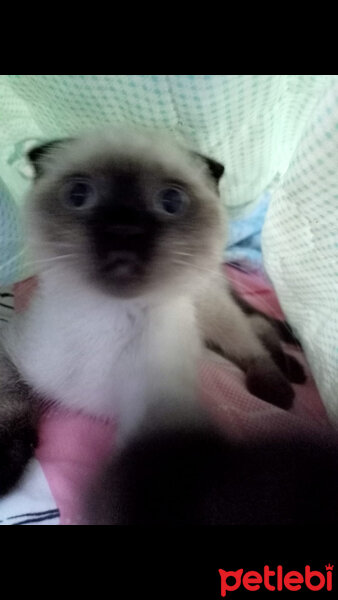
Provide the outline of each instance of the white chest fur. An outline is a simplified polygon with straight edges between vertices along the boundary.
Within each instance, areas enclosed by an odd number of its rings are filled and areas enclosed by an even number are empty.
[[[81,410],[93,415],[118,418],[124,429],[130,429],[139,421],[152,403],[165,402],[190,402],[195,395],[196,361],[200,351],[200,341],[191,300],[187,297],[154,299],[119,300],[100,293],[63,274],[62,278],[58,277],[43,280],[29,308],[24,314],[16,316],[7,332],[6,346],[17,368],[34,390],[43,397],[57,402],[70,409]]]

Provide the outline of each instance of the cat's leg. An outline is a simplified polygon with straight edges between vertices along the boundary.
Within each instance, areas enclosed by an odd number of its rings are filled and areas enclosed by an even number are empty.
[[[255,331],[253,325],[248,318],[227,291],[223,288],[215,286],[209,289],[197,299],[196,305],[199,327],[205,343],[211,347],[219,350],[221,354],[239,366],[246,374],[246,383],[249,391],[264,400],[284,408],[290,408],[294,395],[294,391],[282,369],[276,363],[267,344],[262,341]]]
[[[37,426],[38,416],[37,409],[34,404],[30,388],[23,382],[15,368],[1,348],[0,349],[0,495],[7,493],[16,483],[22,474],[27,463],[34,453],[34,449],[37,444]]]
[[[296,383],[305,383],[306,377],[303,367],[297,359],[291,355],[285,353],[281,345],[281,340],[287,343],[301,348],[300,343],[289,324],[285,321],[275,319],[263,313],[254,307],[241,297],[233,290],[230,291],[232,297],[242,310],[248,317],[255,332],[269,351],[274,361],[288,377],[291,382]]]
[[[269,316],[253,306],[237,293],[234,289],[230,289],[230,295],[240,307],[244,313],[250,317],[252,316],[254,317],[258,316],[266,322],[270,324],[271,327],[279,337],[277,338],[287,343],[295,345],[301,348],[301,345],[290,325],[285,321],[280,320]]]
[[[295,357],[285,352],[284,351],[281,345],[279,335],[273,323],[272,323],[262,315],[254,313],[248,317],[251,325],[258,336],[265,346],[269,351],[272,358],[277,365],[292,383],[303,384],[306,380],[306,375],[302,365],[300,363]]]

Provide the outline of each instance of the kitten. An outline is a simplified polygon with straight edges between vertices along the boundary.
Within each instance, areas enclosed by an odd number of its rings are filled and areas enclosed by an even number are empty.
[[[162,134],[113,129],[50,143],[30,151],[29,157],[35,170],[35,180],[26,202],[26,218],[32,255],[38,270],[38,288],[27,310],[16,315],[2,331],[2,349],[0,357],[0,463],[10,474],[1,473],[1,490],[6,491],[20,473],[32,452],[35,441],[39,407],[45,400],[99,417],[117,417],[119,422],[119,441],[122,448],[136,433],[177,426],[202,427],[207,418],[197,400],[196,377],[197,363],[206,342],[244,369],[249,390],[263,399],[287,408],[292,403],[293,391],[287,377],[295,378],[271,324],[253,325],[233,298],[220,270],[225,223],[218,191],[218,182],[224,171],[222,165],[187,149]]]

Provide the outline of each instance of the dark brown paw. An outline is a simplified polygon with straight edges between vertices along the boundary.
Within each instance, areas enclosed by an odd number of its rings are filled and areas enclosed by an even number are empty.
[[[247,388],[252,394],[269,403],[284,409],[289,409],[292,405],[294,397],[294,391],[288,380],[276,366],[268,359],[259,358],[253,361],[247,370],[246,377]]]
[[[281,348],[270,348],[270,354],[275,363],[280,370],[288,379],[291,383],[301,384],[305,383],[306,379],[307,378],[303,367],[301,363],[295,357],[284,352],[285,351]]]
[[[285,353],[287,368],[287,375],[289,379],[292,383],[301,384],[305,383],[307,377],[304,369],[302,365],[294,356]]]
[[[281,340],[287,343],[297,346],[301,348],[300,342],[293,331],[290,325],[285,321],[275,320],[275,321],[271,319],[271,322],[275,328],[278,332]]]

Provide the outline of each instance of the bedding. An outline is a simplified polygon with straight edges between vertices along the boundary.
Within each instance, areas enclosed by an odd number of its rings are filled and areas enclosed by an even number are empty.
[[[338,429],[338,266],[338,171],[337,167],[338,151],[338,84],[325,91],[302,135],[293,158],[277,189],[272,193],[262,234],[264,265],[273,282],[283,309],[301,341],[327,411],[332,424]]]

